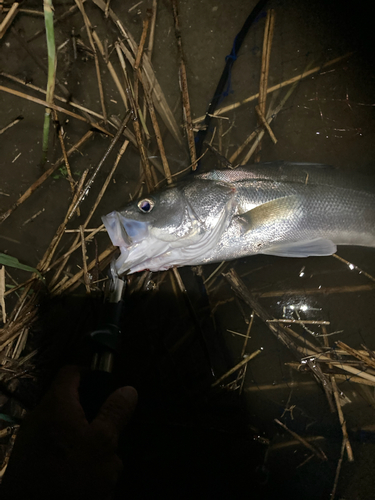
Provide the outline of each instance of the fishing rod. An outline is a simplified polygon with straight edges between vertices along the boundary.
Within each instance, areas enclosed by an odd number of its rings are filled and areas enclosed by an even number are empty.
[[[202,154],[203,144],[208,131],[211,119],[219,103],[228,94],[229,88],[226,92],[224,89],[227,84],[228,80],[230,85],[230,77],[232,68],[245,37],[250,28],[257,19],[267,2],[267,0],[260,0],[247,18],[239,33],[236,35],[231,52],[226,58],[226,63],[213,97],[208,107],[203,123],[203,127],[199,131],[195,138],[196,156],[198,159]]]
[[[125,291],[126,283],[124,279],[119,277],[115,267],[115,259],[110,264],[109,272],[109,283],[108,294],[104,305],[103,318],[100,327],[92,331],[88,335],[88,340],[93,350],[90,369],[89,373],[84,376],[79,389],[80,395],[80,401],[85,413],[86,417],[89,422],[94,419],[102,405],[115,388],[114,385],[113,372],[115,357],[119,349],[121,340],[121,317],[123,305],[123,296]]]

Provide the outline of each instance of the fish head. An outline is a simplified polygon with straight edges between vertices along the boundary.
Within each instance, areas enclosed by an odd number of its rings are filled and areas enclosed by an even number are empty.
[[[233,188],[215,182],[202,180],[195,181],[172,187],[153,193],[101,218],[113,243],[120,248],[121,254],[116,263],[116,269],[119,274],[135,272],[146,269],[153,271],[164,270],[176,265],[195,264],[216,242],[226,221],[225,214],[233,194]]]

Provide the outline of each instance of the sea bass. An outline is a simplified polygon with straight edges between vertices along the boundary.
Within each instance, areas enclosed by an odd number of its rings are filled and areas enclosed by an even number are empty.
[[[318,164],[277,162],[253,165],[232,170],[218,170],[196,175],[189,180],[147,196],[101,218],[113,243],[122,251],[116,265],[119,274],[136,272],[147,269],[151,271],[165,270],[173,266],[196,265],[234,259],[260,253],[270,255],[292,257],[323,256],[331,255],[336,252],[336,245],[357,245],[375,247],[375,187],[373,181],[359,176],[345,174],[331,167]]]

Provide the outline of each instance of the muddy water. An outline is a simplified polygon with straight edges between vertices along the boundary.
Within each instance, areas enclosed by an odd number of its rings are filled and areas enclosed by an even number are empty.
[[[170,472],[172,496],[181,487],[189,498],[235,498],[246,493],[272,498],[283,488],[290,498],[329,498],[342,441],[337,416],[331,413],[325,396],[310,374],[297,372],[285,364],[294,360],[291,354],[275,339],[265,324],[255,317],[246,351],[263,350],[248,366],[241,397],[238,389],[205,399],[198,389],[211,381],[205,352],[218,375],[239,361],[247,328],[251,310],[234,299],[233,293],[220,274],[208,286],[208,296],[220,342],[206,335],[203,343],[185,332],[186,305],[172,302],[166,278],[157,291],[149,291],[135,306],[131,326],[142,335],[126,346],[135,353],[126,359],[133,367],[132,380],[144,387],[145,401],[134,440],[127,438],[131,453],[126,459],[131,471],[141,482],[139,499],[167,486],[166,467]],[[283,1],[269,3],[275,9],[276,21],[270,62],[269,87],[301,74],[309,64],[313,68],[355,50],[354,54],[303,79],[271,126],[278,141],[276,145],[265,134],[261,154],[261,161],[284,160],[328,163],[349,172],[373,174],[375,153],[374,97],[374,77],[371,42],[366,21],[355,12],[345,11],[339,3]],[[255,255],[232,264],[249,289],[260,296],[259,301],[275,318],[297,318],[330,321],[329,332],[341,332],[329,338],[330,344],[339,339],[358,349],[362,343],[374,350],[374,291],[355,288],[373,283],[362,271],[375,275],[374,253],[373,249],[340,248],[338,254],[357,268],[329,257],[300,260]],[[204,114],[215,89],[235,37],[255,2],[228,1],[179,1],[181,30],[185,53],[193,119]],[[41,138],[44,109],[19,98],[0,92],[0,129],[22,114],[23,120],[0,136],[0,210],[6,209],[40,176]],[[66,212],[69,201],[69,184],[59,171],[0,226],[0,249],[35,267]],[[345,463],[337,491],[343,499],[373,498],[373,448],[371,432],[359,434],[358,430],[374,425],[374,390],[345,381],[339,385],[351,402],[342,407],[352,439],[355,463]],[[77,14],[57,25],[58,79],[75,99],[88,108],[100,112],[93,59],[82,50],[74,60],[71,30],[89,45],[81,17]],[[159,2],[153,59],[155,73],[179,124],[182,120],[178,79],[178,61],[170,3]],[[0,43],[1,70],[44,88],[45,75],[17,40],[27,40],[44,25],[41,18],[20,13],[13,25],[17,34],[9,32]],[[221,103],[226,106],[258,93],[264,22],[260,17],[247,36],[232,70],[229,94]],[[135,150],[129,147],[90,225],[99,226],[101,215],[121,206],[136,192],[139,178],[139,158]],[[229,157],[257,125],[253,101],[225,114],[222,152]],[[290,439],[273,421],[276,417],[303,436],[323,436],[319,442],[329,460],[322,464],[315,458],[301,466],[310,453],[298,445],[276,448]],[[98,134],[70,160],[76,180],[85,168],[96,166],[109,143],[107,137]],[[151,2],[123,2],[112,0],[111,6],[138,41],[141,33],[142,21]],[[100,10],[88,4],[87,11],[101,38],[107,41],[112,64],[119,70],[112,45],[118,34],[111,21],[103,22]],[[123,118],[124,107],[107,69],[101,64],[107,113]],[[165,146],[173,174],[189,165],[187,146],[181,147],[166,133]],[[113,152],[82,207],[83,215],[68,226],[76,229],[91,206],[115,157]],[[71,118],[63,124],[69,147],[85,133],[88,125]],[[43,36],[28,43],[32,51],[47,63]],[[183,277],[192,301],[197,286],[191,270],[182,270]],[[309,325],[310,333],[297,326],[295,330],[308,339],[323,332],[320,325]],[[48,167],[61,155],[57,140],[52,136]],[[0,84],[28,93],[33,92],[0,76]],[[215,157],[207,155],[202,162],[202,169],[217,166]],[[55,5],[57,17],[71,5],[64,2]],[[154,313],[152,324],[140,317],[145,309]],[[109,243],[104,233],[97,238],[99,250]],[[192,411],[186,409],[193,393],[199,403]],[[217,266],[204,266],[203,277],[207,279]],[[289,86],[275,95],[275,105],[283,98]],[[144,415],[163,416],[156,424]],[[162,272],[150,278],[155,284],[162,278]],[[197,487],[201,472],[206,489]],[[151,479],[146,488],[141,471]],[[64,248],[70,247],[70,236],[65,237]],[[143,368],[149,355],[151,369]],[[21,279],[26,276],[13,272],[14,278]],[[43,209],[32,222],[25,222]],[[269,453],[263,440],[270,440]],[[214,327],[203,322],[208,332]]]

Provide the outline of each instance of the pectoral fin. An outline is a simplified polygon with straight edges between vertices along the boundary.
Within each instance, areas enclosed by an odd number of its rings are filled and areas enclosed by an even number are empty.
[[[284,241],[276,242],[272,246],[272,241],[281,240],[280,236],[286,236],[285,239],[298,240],[301,225],[305,216],[298,196],[292,195],[265,203],[243,214],[238,215],[237,219],[241,226],[244,235],[252,231],[258,234],[259,242],[263,241],[259,252],[270,255],[289,257],[326,256],[334,254],[337,248],[335,244],[330,240],[321,238],[288,242]],[[268,240],[271,246],[266,245]]]
[[[255,229],[266,228],[276,224],[281,224],[288,220],[290,220],[299,216],[299,210],[300,202],[297,196],[290,196],[276,199],[258,206],[249,211],[237,216],[237,218],[243,229],[244,234]]]
[[[266,250],[262,251],[263,254],[286,257],[295,257],[299,258],[311,256],[329,256],[335,253],[337,249],[336,245],[330,240],[317,238],[319,239],[280,244],[270,247]]]

